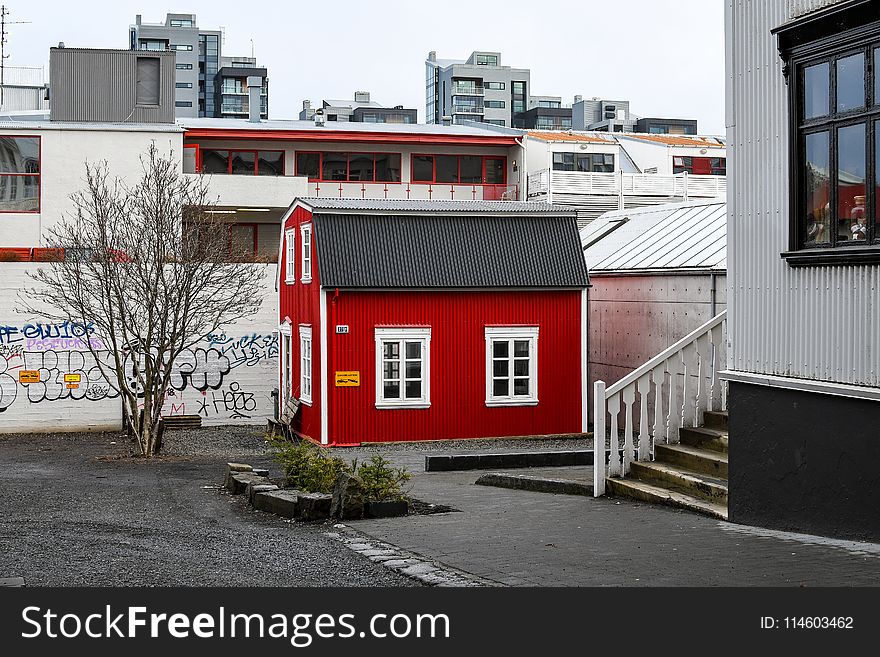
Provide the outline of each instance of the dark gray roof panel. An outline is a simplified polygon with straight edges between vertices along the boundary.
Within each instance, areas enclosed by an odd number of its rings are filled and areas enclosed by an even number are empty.
[[[523,214],[551,214],[555,216],[576,216],[576,210],[539,202],[447,200],[402,200],[318,198],[300,198],[299,200],[314,211],[389,212],[485,213],[502,214],[514,213]]]
[[[324,287],[389,289],[446,288],[576,288],[588,286],[588,279],[574,216],[534,217],[515,215],[502,217],[494,216],[438,214],[433,215],[403,214],[394,215],[317,213],[313,217],[319,272]]]

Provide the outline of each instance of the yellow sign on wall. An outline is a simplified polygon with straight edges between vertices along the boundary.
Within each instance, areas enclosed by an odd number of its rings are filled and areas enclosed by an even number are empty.
[[[336,387],[360,387],[360,371],[335,371],[335,383]]]
[[[81,383],[81,373],[65,373],[64,376],[64,383]]]
[[[25,384],[36,383],[40,383],[40,375],[39,370],[19,370],[19,383]]]

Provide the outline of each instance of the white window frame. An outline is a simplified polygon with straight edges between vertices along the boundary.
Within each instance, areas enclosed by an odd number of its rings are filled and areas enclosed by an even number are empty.
[[[307,405],[311,405],[313,397],[313,366],[312,333],[311,325],[299,325],[299,337],[300,341],[299,350],[300,392],[300,401]]]
[[[490,407],[507,406],[532,406],[538,404],[537,374],[538,370],[538,342],[539,328],[535,326],[486,326],[485,331],[486,351],[486,406]],[[512,340],[527,340],[529,344],[529,395],[514,395],[513,388],[514,373],[513,362],[514,358]],[[508,362],[509,395],[499,396],[494,394],[493,343],[497,341],[509,341]]]
[[[380,328],[376,327],[375,331],[376,395],[376,408],[381,409],[407,408],[414,409],[426,409],[430,407],[430,353],[431,327],[394,327]],[[384,394],[384,343],[395,341],[402,342],[399,352],[400,364],[399,372],[400,378],[400,399],[385,399]],[[421,371],[421,396],[417,399],[405,399],[406,376],[405,371],[405,348],[404,341],[411,342],[417,341],[421,343],[420,359],[422,364]]]
[[[310,223],[301,225],[301,283],[310,283],[312,279],[312,256],[311,252],[312,242],[312,228]]]
[[[285,322],[278,327],[280,342],[281,394],[282,407],[281,412],[283,412],[283,405],[292,395],[291,369],[290,365],[291,351],[291,327],[289,323]]]
[[[296,229],[289,229],[285,231],[285,253],[286,257],[285,270],[285,283],[290,284],[295,284],[296,280],[295,274],[296,254],[296,242],[295,238],[296,234]]]

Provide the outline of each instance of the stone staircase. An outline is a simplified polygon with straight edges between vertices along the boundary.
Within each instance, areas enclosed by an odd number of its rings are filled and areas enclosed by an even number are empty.
[[[610,495],[669,505],[690,510],[727,521],[728,486],[728,417],[726,412],[714,411],[704,411],[703,416],[703,425],[695,428],[679,428],[679,444],[666,444],[658,441],[654,445],[654,460],[632,461],[629,474],[624,477],[609,477],[606,481],[607,490]]]

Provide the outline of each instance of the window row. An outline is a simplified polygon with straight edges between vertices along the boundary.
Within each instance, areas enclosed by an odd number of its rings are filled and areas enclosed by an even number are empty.
[[[301,266],[300,279],[301,283],[310,283],[312,278],[312,232],[311,223],[300,225],[300,260]],[[287,229],[285,233],[285,284],[296,284],[296,229]]]
[[[560,171],[595,172],[613,173],[615,169],[615,158],[614,154],[602,153],[575,153],[553,152],[553,169]]]
[[[280,176],[284,175],[284,151],[277,151],[200,149],[201,165],[201,173],[222,174],[255,175]]]
[[[419,183],[480,184],[506,184],[506,158],[502,157],[471,155],[412,155],[412,182]]]
[[[369,182],[392,182],[396,183],[401,181],[401,155],[397,153],[300,152],[296,153],[296,175],[308,177],[310,181]]]

